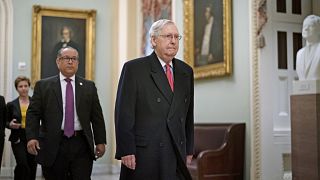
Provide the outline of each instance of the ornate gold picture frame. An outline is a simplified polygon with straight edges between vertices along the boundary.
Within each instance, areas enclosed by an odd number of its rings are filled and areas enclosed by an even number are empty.
[[[46,7],[35,5],[33,8],[33,29],[32,60],[32,84],[34,85],[37,80],[58,74],[58,70],[56,64],[57,51],[63,47],[70,46],[78,50],[79,54],[79,66],[77,74],[90,80],[94,79],[95,46],[95,36],[96,14],[96,10],[85,10],[65,9]]]
[[[191,0],[184,0],[184,41],[184,58],[189,65],[193,67],[195,79],[232,75],[232,15],[232,0],[203,0],[199,1]]]

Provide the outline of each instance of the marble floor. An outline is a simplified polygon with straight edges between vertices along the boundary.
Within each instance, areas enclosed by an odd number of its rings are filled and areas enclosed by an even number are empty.
[[[116,175],[104,175],[96,176],[92,176],[91,180],[119,180],[119,175],[118,174]]]

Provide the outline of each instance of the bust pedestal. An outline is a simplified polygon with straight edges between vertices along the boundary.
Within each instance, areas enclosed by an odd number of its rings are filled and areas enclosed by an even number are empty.
[[[315,81],[308,80],[304,81],[297,81],[293,82],[293,93],[291,96],[291,121],[292,155],[292,174],[294,180],[319,180],[320,178],[320,81],[318,80]]]

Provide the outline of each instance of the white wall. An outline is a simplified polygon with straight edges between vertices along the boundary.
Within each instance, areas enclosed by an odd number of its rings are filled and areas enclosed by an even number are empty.
[[[250,79],[249,75],[250,71],[249,56],[249,22],[250,18],[249,9],[249,0],[234,0],[232,6],[233,16],[232,14],[233,38],[233,74],[229,77],[200,80],[195,81],[195,123],[216,122],[245,122],[247,131],[246,136],[246,179],[249,179],[250,159],[250,100]],[[175,2],[175,20],[181,33],[183,33],[183,1],[181,0]],[[177,57],[183,60],[183,43],[181,40],[180,45],[180,49]]]
[[[103,111],[107,126],[109,126],[110,121],[113,121],[113,112],[112,110],[114,105],[111,100],[112,86],[111,80],[113,63],[114,63],[112,48],[112,26],[114,19],[113,6],[115,1],[111,0],[89,0],[91,1],[83,0],[40,0],[42,1],[34,0],[13,0],[14,17],[13,34],[13,75],[12,79],[14,80],[18,75],[25,75],[31,78],[31,62],[32,40],[32,6],[36,4],[43,6],[84,9],[97,9],[96,28],[96,53],[95,80]],[[107,155],[101,160],[96,163],[110,162],[114,155],[110,153],[111,148],[109,145]],[[22,71],[17,70],[18,62],[26,62],[27,66],[26,70]],[[108,142],[111,142],[109,133],[107,131],[108,138]],[[17,96],[15,91],[13,98]]]

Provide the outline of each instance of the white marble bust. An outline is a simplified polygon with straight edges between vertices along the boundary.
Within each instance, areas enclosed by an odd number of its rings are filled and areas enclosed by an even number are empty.
[[[302,31],[302,36],[306,41],[306,46],[300,49],[297,53],[297,59],[296,70],[300,81],[301,80],[319,80],[320,78],[320,17],[315,15],[309,15],[304,19]]]

